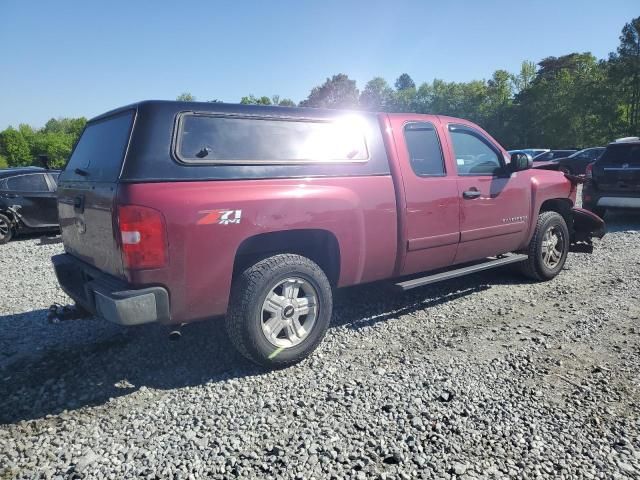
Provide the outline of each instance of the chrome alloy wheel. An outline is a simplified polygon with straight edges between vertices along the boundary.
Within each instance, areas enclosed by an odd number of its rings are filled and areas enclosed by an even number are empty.
[[[289,348],[299,344],[309,335],[315,325],[318,314],[318,295],[311,283],[299,277],[290,277],[277,283],[267,294],[261,310],[261,321],[262,331],[266,339],[276,347]]]
[[[561,261],[565,248],[565,240],[564,235],[560,226],[556,225],[547,229],[544,235],[542,243],[542,255],[545,266],[550,269],[555,269]]]
[[[4,219],[0,218],[0,239],[3,239],[9,235],[11,227]]]

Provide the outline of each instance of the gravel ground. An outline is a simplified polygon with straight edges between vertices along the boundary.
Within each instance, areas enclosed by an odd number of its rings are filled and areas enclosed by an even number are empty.
[[[66,299],[57,287],[48,257],[62,250],[60,243],[47,244],[36,238],[22,239],[1,247],[0,333],[0,478],[358,478],[640,478],[640,215],[615,215],[608,220],[610,230],[593,255],[571,254],[565,271],[550,283],[532,284],[507,270],[487,272],[394,296],[382,284],[339,291],[333,326],[314,357],[287,370],[264,372],[243,360],[229,346],[220,321],[187,326],[180,342],[168,342],[166,328],[156,326],[125,329],[96,320],[71,321],[56,326],[45,323],[46,307]]]

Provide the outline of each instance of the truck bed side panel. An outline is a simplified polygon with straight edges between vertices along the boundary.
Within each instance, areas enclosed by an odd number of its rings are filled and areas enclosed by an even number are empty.
[[[342,178],[279,179],[262,180],[121,184],[118,199],[122,203],[153,206],[165,215],[169,240],[169,268],[132,273],[132,282],[137,285],[164,285],[170,290],[172,321],[179,322],[201,319],[224,313],[227,308],[235,255],[243,240],[259,234],[300,229],[321,229],[332,233],[338,241],[340,252],[340,271],[338,287],[378,280],[392,276],[396,260],[397,242],[397,218],[394,186],[390,175]],[[225,223],[222,212],[231,212],[225,219],[239,221]]]

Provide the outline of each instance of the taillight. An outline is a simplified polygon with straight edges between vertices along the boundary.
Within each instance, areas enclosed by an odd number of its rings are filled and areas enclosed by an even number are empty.
[[[166,266],[168,257],[165,222],[162,213],[152,208],[135,205],[120,205],[118,209],[118,215],[120,238],[124,266],[128,269],[151,269]]]
[[[585,175],[587,179],[592,179],[593,177],[593,167],[594,163],[590,163],[586,166]]]

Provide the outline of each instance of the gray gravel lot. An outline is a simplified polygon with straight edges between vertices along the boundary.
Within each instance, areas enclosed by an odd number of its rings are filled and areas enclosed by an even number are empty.
[[[265,372],[247,363],[229,346],[220,321],[187,326],[180,342],[167,341],[167,328],[154,326],[125,329],[96,320],[71,321],[57,326],[45,323],[46,308],[53,302],[64,302],[48,260],[63,247],[59,244],[43,244],[39,238],[20,239],[0,248],[0,478],[363,478],[640,478],[640,214],[615,214],[608,219],[610,231],[591,256],[571,254],[566,269],[555,281],[532,284],[506,269],[482,273],[403,294],[391,294],[384,285],[363,286],[339,292],[333,326],[314,357],[288,370]]]

